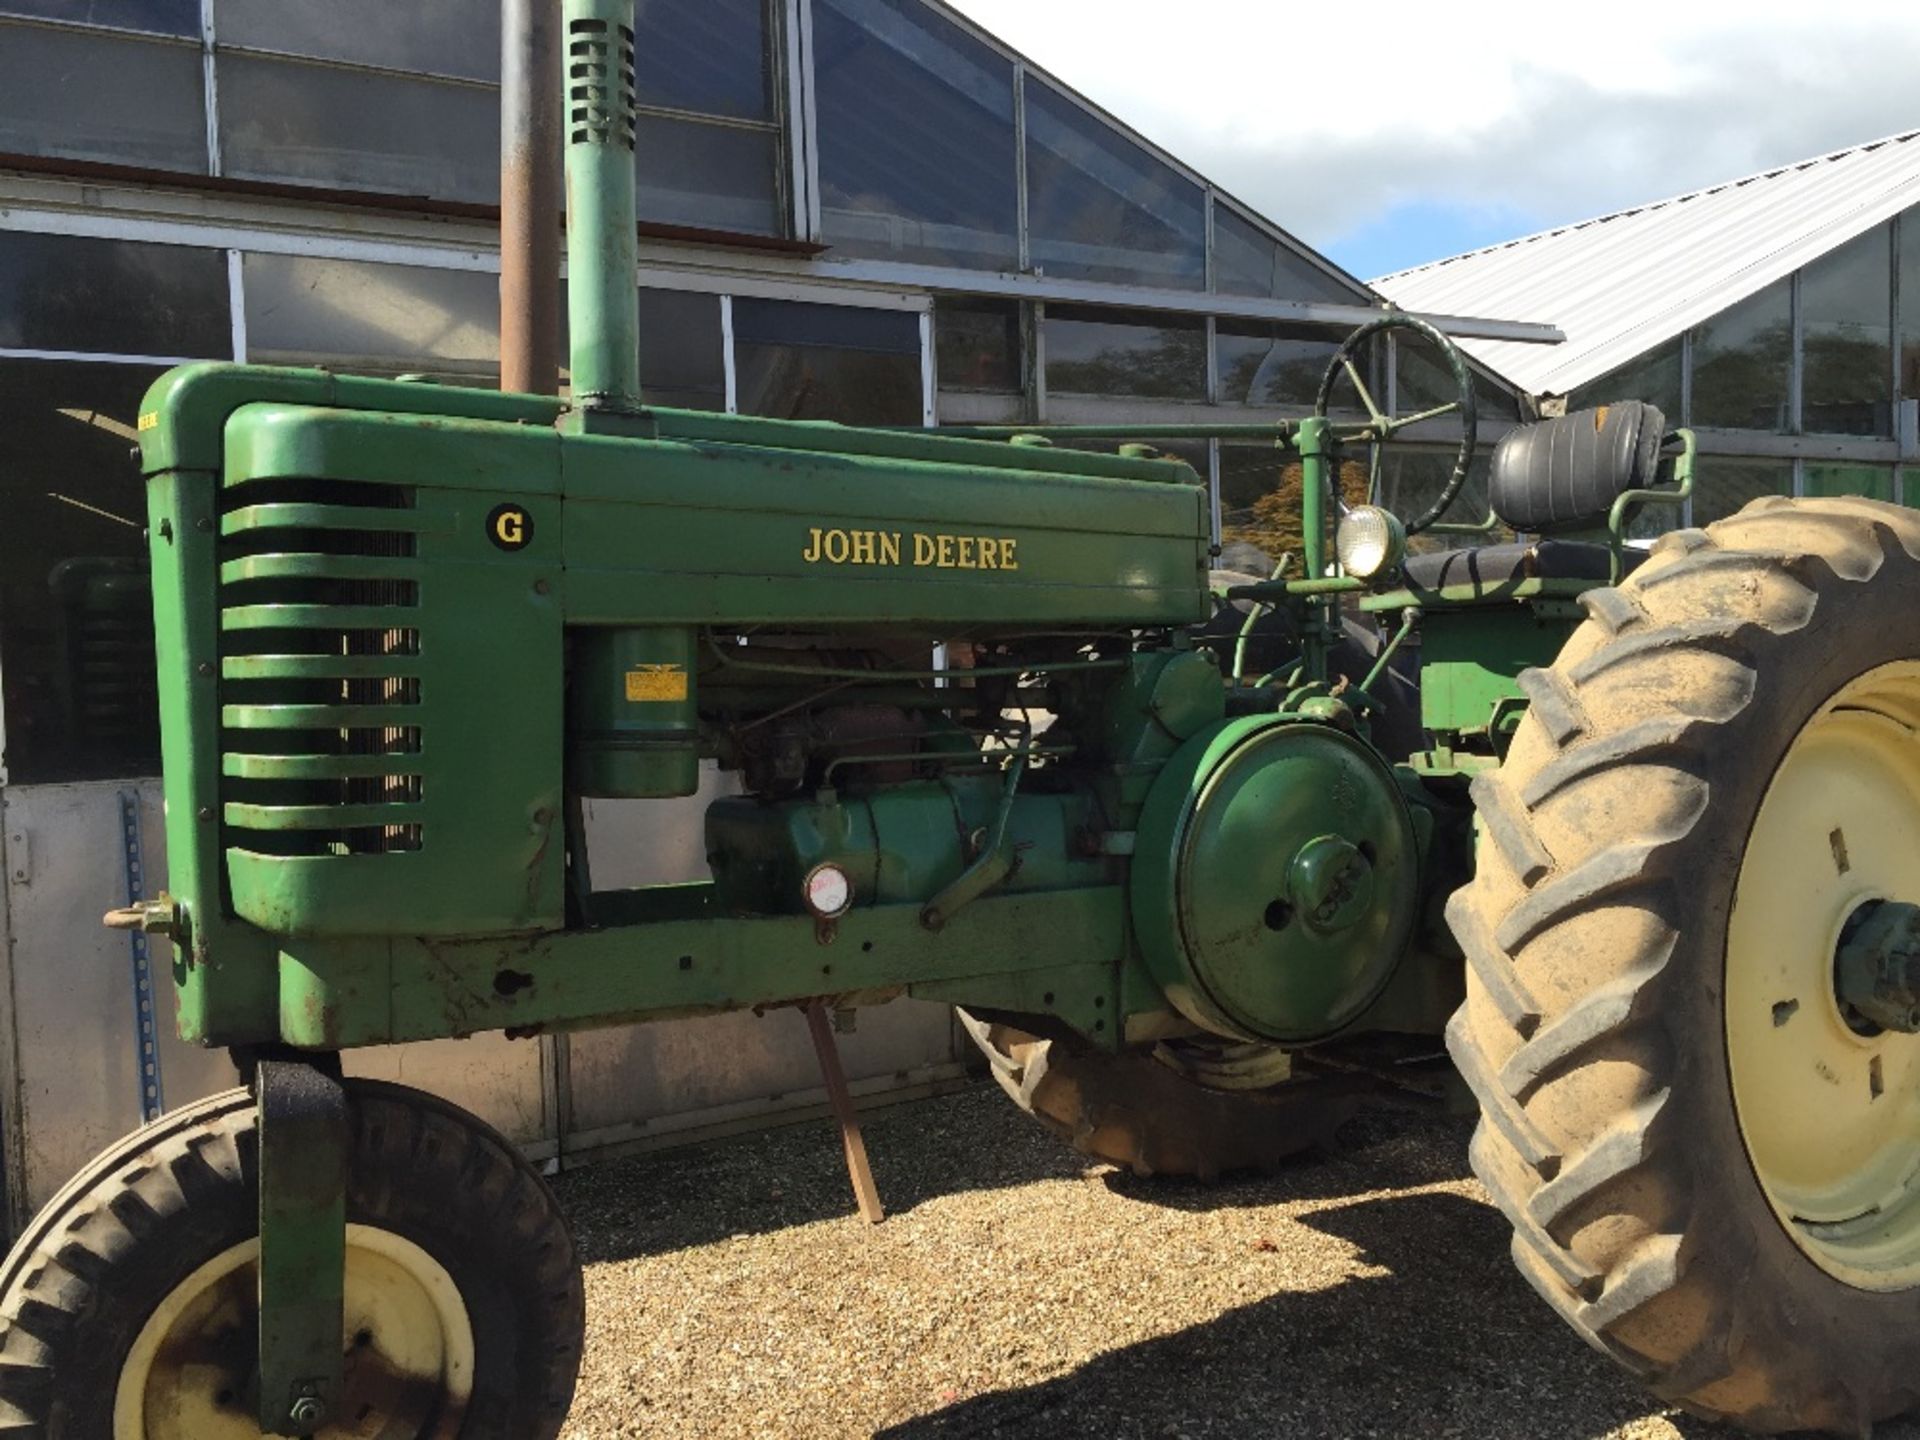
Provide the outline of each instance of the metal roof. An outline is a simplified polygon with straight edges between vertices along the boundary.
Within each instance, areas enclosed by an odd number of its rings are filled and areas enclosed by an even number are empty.
[[[1560,326],[1569,338],[1553,346],[1467,339],[1462,346],[1496,370],[1534,393],[1564,393],[1641,355],[1920,201],[1920,129],[1381,277],[1372,285],[1405,309],[1546,321]]]

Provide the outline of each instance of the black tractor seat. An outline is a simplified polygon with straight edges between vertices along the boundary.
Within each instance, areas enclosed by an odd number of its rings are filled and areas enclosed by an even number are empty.
[[[1512,529],[1538,538],[1460,550],[1433,552],[1409,557],[1402,566],[1407,588],[1416,594],[1448,590],[1453,601],[1503,598],[1525,581],[1558,582],[1570,589],[1611,580],[1611,548],[1585,537],[1606,534],[1612,509],[1621,496],[1654,485],[1667,422],[1659,408],[1629,400],[1513,428],[1495,448],[1490,465],[1489,494],[1491,514]],[[1643,562],[1646,552],[1626,546],[1620,555],[1623,575]]]
[[[1424,591],[1471,584],[1478,590],[1491,590],[1529,579],[1607,582],[1610,577],[1610,550],[1606,545],[1582,541],[1542,539],[1447,551],[1436,551],[1410,556],[1403,564],[1403,573],[1410,587]],[[1623,573],[1629,573],[1645,560],[1647,552],[1629,546],[1622,550]]]

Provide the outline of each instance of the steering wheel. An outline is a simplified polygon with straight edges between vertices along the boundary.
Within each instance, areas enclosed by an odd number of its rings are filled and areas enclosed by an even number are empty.
[[[1342,375],[1350,379],[1370,417],[1364,429],[1345,438],[1383,443],[1407,427],[1457,411],[1460,416],[1461,438],[1453,470],[1440,496],[1426,512],[1405,527],[1408,535],[1419,533],[1437,522],[1449,509],[1464,486],[1476,444],[1477,416],[1472,377],[1458,348],[1434,326],[1412,316],[1395,312],[1367,322],[1348,335],[1333,354],[1319,385],[1313,408],[1316,417],[1326,419],[1333,390]],[[1370,393],[1353,358],[1372,337],[1393,330],[1406,330],[1425,339],[1440,352],[1456,385],[1458,399],[1409,416],[1394,418],[1384,414]]]

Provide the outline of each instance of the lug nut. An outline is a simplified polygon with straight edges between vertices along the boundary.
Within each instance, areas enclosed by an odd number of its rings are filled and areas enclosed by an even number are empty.
[[[292,1424],[305,1428],[318,1426],[326,1417],[326,1407],[323,1401],[314,1396],[302,1396],[294,1401],[289,1412],[289,1418]]]

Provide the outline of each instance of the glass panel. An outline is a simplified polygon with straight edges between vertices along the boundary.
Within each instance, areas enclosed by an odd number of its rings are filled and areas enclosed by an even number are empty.
[[[1224,294],[1307,301],[1371,304],[1374,299],[1361,286],[1345,284],[1219,203],[1214,209],[1214,268],[1216,292]]]
[[[8,521],[0,527],[0,655],[4,655],[6,762],[12,783],[31,783],[159,773],[151,597],[144,538],[145,504],[141,477],[128,455],[141,396],[161,370],[157,367],[0,359],[0,502]]]
[[[1661,408],[1670,428],[1682,424],[1682,349],[1680,337],[1675,338],[1571,392],[1566,403],[1570,412],[1624,400],[1640,400]]]
[[[637,154],[638,212],[641,219],[659,223],[765,235],[783,234],[778,195],[779,142],[774,132],[643,115],[639,117]]]
[[[940,389],[1016,393],[1021,389],[1021,362],[1020,307],[1016,301],[955,300],[943,299],[936,302],[934,328],[937,371]]]
[[[1895,499],[1894,473],[1891,467],[1867,465],[1809,464],[1805,466],[1805,494],[1812,496],[1858,495],[1890,502]]]
[[[497,93],[476,87],[227,53],[219,57],[220,123],[225,173],[243,178],[304,181],[329,187],[398,193],[442,200],[491,203],[498,198],[499,106]]]
[[[0,23],[0,151],[201,173],[208,170],[202,63],[196,47],[119,37],[98,32],[68,31]]]
[[[231,358],[232,351],[225,251],[124,241],[0,231],[0,347],[191,358]]]
[[[249,359],[262,363],[318,365],[359,373],[394,374],[414,371],[482,377],[498,374],[498,279],[494,274],[264,254],[247,254],[243,260]]]
[[[1801,283],[1803,354],[1803,429],[1810,433],[1891,435],[1890,275],[1890,226],[1879,226],[1805,267]]]
[[[680,408],[716,411],[725,410],[724,358],[719,296],[643,287],[640,291],[641,379],[643,394],[648,403]]]
[[[1303,536],[1301,527],[1302,469],[1298,457],[1273,447],[1223,443],[1220,450],[1221,568],[1266,577],[1285,554],[1294,557],[1288,573],[1297,578],[1302,575]],[[1350,458],[1341,464],[1341,486],[1346,504],[1364,503],[1369,481],[1364,458]]]
[[[766,0],[637,0],[636,84],[640,104],[757,120],[773,120],[769,33]]]
[[[0,15],[20,15],[67,22],[198,38],[201,32],[200,0],[0,0]]]
[[[1013,269],[1018,259],[1014,102],[1011,64],[915,0],[823,0],[814,6],[814,45],[824,236],[842,254],[991,269]]]
[[[1026,84],[1030,257],[1035,269],[1049,276],[1168,288],[1202,289],[1205,282],[1205,224],[1202,191],[1103,122],[1039,82]]]
[[[1458,387],[1439,354],[1425,341],[1400,331],[1394,335],[1397,413],[1404,417],[1458,401]],[[1511,422],[1520,419],[1519,402],[1513,393],[1470,366],[1469,374],[1476,405],[1476,418],[1483,423]]]
[[[1419,518],[1439,498],[1454,468],[1455,450],[1417,449],[1402,445],[1390,445],[1383,448],[1378,502],[1409,523]],[[1464,486],[1438,524],[1474,524],[1484,521],[1490,511],[1487,481],[1491,454],[1483,447],[1472,460]],[[1409,539],[1411,553],[1496,543],[1511,538],[1511,532],[1502,526],[1490,534],[1472,535],[1421,533]]]
[[[1709,320],[1693,332],[1692,425],[1783,432],[1788,428],[1788,372],[1791,331],[1788,281],[1781,280]]]
[[[1396,410],[1401,415],[1412,414],[1458,401],[1457,390],[1452,378],[1440,359],[1428,346],[1404,333],[1395,334],[1393,349],[1396,378]]]
[[[1736,512],[1752,499],[1767,495],[1788,495],[1792,493],[1792,463],[1788,461],[1700,456],[1696,462],[1691,518],[1693,526],[1703,526]]]
[[[638,293],[642,392],[647,403],[676,408],[715,411],[725,410],[724,336],[720,322],[720,296],[641,286]],[[568,294],[564,279],[560,284],[560,376],[563,395],[570,381]]]
[[[1203,320],[1116,310],[1077,310],[1070,307],[1049,307],[1044,321],[1047,388],[1050,392],[1197,399],[1206,398],[1205,328]]]
[[[1476,401],[1477,416],[1481,420],[1518,421],[1522,418],[1518,396],[1514,392],[1476,370],[1472,372],[1472,383]]]
[[[1404,332],[1393,334],[1397,413],[1404,416],[1458,401],[1457,386],[1441,358],[1429,344]]]
[[[918,425],[923,419],[919,323],[917,314],[794,302],[739,298],[733,308],[739,411],[778,418],[833,420],[851,424]]]
[[[1384,407],[1387,399],[1387,338],[1383,335],[1377,335],[1360,346],[1353,359],[1355,368],[1363,378],[1376,405]],[[1336,415],[1366,418],[1366,408],[1351,379],[1343,366],[1330,393],[1329,410]]]
[[[498,82],[501,50],[500,6],[471,0],[409,0],[401,5],[383,0],[247,0],[216,0],[215,25],[218,42],[383,67],[420,74],[451,75]]]
[[[1222,320],[1216,323],[1216,358],[1221,402],[1238,404],[1310,406],[1331,357],[1343,336],[1338,328]]]
[[[1920,207],[1916,207],[1903,214],[1900,230],[1900,265],[1901,367],[1900,394],[1905,401],[1920,397]]]

